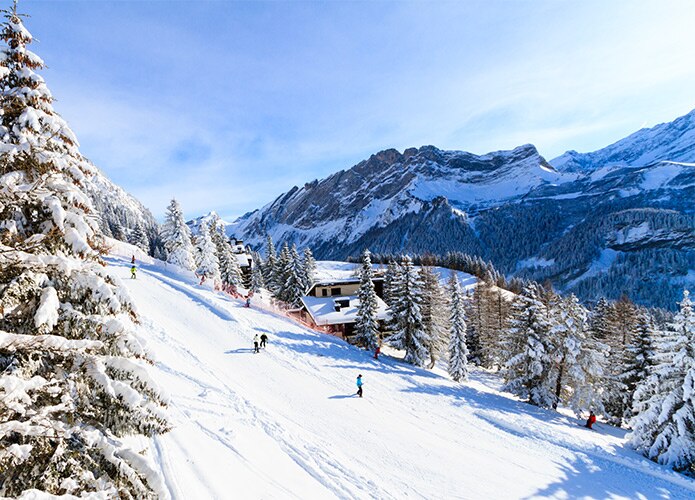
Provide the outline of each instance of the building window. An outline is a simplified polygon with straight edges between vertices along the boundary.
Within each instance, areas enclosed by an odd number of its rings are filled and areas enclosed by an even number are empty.
[[[323,297],[327,296],[328,294],[328,290],[325,288],[324,287],[321,291]]]
[[[331,288],[331,296],[341,295],[341,288]]]

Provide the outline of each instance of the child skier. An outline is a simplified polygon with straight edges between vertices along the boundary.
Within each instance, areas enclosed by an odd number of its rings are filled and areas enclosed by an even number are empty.
[[[266,343],[268,338],[266,334],[264,332],[260,337],[261,342],[260,343],[260,347],[264,348],[266,347]]]
[[[136,279],[136,266],[133,265],[131,268],[131,279]]]
[[[356,381],[357,389],[357,394],[360,398],[363,397],[363,391],[362,387],[363,387],[362,375],[360,374],[359,374]]]

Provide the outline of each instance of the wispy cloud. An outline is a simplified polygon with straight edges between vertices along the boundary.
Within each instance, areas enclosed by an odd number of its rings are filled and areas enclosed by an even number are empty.
[[[288,188],[348,167],[380,149],[431,144],[448,149],[463,149],[478,153],[532,143],[549,159],[568,149],[587,150],[599,148],[643,126],[669,120],[695,107],[689,82],[695,78],[694,2],[564,1],[515,2],[501,1],[463,2],[27,2],[30,29],[42,42],[35,48],[51,66],[43,75],[59,100],[55,105],[78,133],[84,154],[161,216],[170,196],[177,196],[190,216],[213,209],[224,214],[238,214],[263,205]]]

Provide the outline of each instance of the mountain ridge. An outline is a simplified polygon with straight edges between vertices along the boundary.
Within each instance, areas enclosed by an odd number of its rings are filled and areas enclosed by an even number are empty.
[[[463,251],[490,260],[506,275],[552,281],[560,290],[577,293],[582,299],[592,301],[602,294],[616,299],[625,292],[643,304],[670,307],[677,301],[679,287],[695,282],[695,217],[692,203],[695,193],[695,123],[695,110],[673,121],[640,131],[593,153],[568,152],[549,162],[530,144],[482,155],[427,146],[404,150],[387,149],[374,154],[350,168],[292,189],[258,210],[247,213],[228,227],[228,232],[260,249],[269,233],[276,242],[285,241],[311,247],[320,259],[341,259],[359,254],[365,247],[380,253]]]

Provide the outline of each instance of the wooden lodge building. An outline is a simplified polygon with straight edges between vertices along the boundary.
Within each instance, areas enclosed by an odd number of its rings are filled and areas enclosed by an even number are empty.
[[[305,323],[315,328],[340,337],[349,341],[354,334],[354,330],[359,304],[358,292],[360,285],[360,279],[357,277],[344,279],[325,280],[315,282],[301,300],[302,306],[293,312]],[[375,277],[373,281],[378,303],[377,317],[381,323],[388,317],[388,307],[383,300],[383,277]]]

